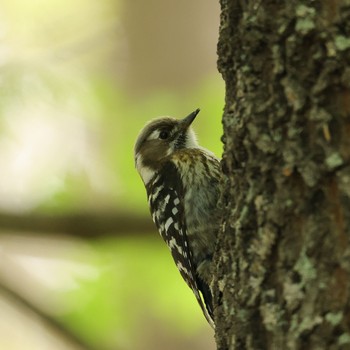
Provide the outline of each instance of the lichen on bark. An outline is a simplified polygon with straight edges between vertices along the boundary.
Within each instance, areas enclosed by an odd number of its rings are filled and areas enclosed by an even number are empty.
[[[350,244],[350,44],[350,4],[349,0],[301,1],[263,1],[221,0],[221,21],[218,48],[218,66],[226,84],[226,100],[223,120],[224,130],[224,151],[222,165],[225,176],[222,186],[223,225],[219,237],[215,260],[217,271],[215,275],[216,337],[219,350],[248,349],[350,349]]]

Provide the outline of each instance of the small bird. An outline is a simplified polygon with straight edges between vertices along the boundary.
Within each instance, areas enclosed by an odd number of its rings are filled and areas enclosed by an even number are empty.
[[[209,324],[214,328],[212,293],[210,287],[214,270],[212,260],[220,223],[219,210],[217,204],[219,197],[220,163],[213,153],[199,146],[191,125],[199,112],[198,108],[182,120],[169,117],[162,117],[151,121],[142,129],[137,139],[134,150],[135,165],[145,185],[152,218],[158,229],[160,234],[168,246],[179,271],[186,282],[193,292]]]

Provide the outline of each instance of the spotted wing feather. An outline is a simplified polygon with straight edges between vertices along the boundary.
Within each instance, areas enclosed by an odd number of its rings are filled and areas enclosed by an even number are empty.
[[[159,230],[160,234],[170,250],[179,271],[185,281],[192,290],[208,322],[213,326],[212,316],[211,295],[209,288],[203,281],[199,280],[196,271],[196,266],[193,265],[193,260],[190,245],[186,233],[186,226],[183,203],[180,199],[183,195],[183,188],[178,184],[182,183],[176,178],[179,176],[174,165],[169,162],[165,167],[169,168],[161,172],[167,176],[157,174],[147,187],[147,194],[153,220]]]

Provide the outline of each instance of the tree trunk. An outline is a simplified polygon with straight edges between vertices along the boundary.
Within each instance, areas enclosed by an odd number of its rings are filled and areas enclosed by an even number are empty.
[[[216,254],[217,274],[214,284],[216,292],[216,338],[219,350],[236,349],[350,349],[350,140],[350,0],[296,1],[221,0],[221,23],[218,47],[219,60],[218,65],[226,84],[226,103],[224,115],[224,152],[222,165],[225,175],[221,204],[225,213]]]

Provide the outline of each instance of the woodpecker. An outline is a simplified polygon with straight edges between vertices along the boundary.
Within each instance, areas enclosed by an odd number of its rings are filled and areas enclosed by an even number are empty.
[[[219,211],[217,205],[219,195],[220,163],[213,153],[199,146],[191,126],[199,111],[199,108],[181,120],[170,117],[162,117],[151,121],[142,129],[137,139],[134,150],[135,164],[145,186],[152,218],[157,227],[160,234],[169,248],[176,265],[184,280],[192,290],[209,324],[214,327],[211,285],[213,273],[212,260],[220,223]]]

